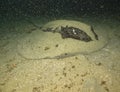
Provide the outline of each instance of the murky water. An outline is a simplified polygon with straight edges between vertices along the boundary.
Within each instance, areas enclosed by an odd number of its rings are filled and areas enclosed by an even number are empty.
[[[119,92],[120,90],[120,42],[120,31],[119,4],[117,0],[106,2],[102,0],[98,2],[98,0],[94,1],[70,0],[46,0],[42,1],[38,0],[37,1],[27,0],[22,1],[22,0],[17,1],[13,0],[14,1],[7,0],[7,2],[1,0],[0,3],[0,39],[0,92]],[[86,36],[86,33],[91,39],[86,41],[86,39],[81,38]],[[91,25],[93,28],[95,32],[91,31]],[[62,28],[66,28],[63,32]],[[78,33],[81,37],[79,39]],[[94,38],[97,37],[97,39]]]

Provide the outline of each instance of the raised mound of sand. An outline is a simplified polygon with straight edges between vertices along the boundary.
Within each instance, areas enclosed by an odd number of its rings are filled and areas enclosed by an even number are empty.
[[[104,47],[107,43],[108,42],[107,37],[103,34],[102,33],[98,34],[99,32],[96,29],[95,31],[98,35],[99,39],[100,40],[96,40],[92,32],[91,31],[90,26],[84,23],[78,22],[79,21],[62,20],[57,20],[55,21],[49,22],[45,24],[41,30],[37,30],[34,32],[21,39],[18,44],[18,53],[23,57],[27,59],[34,59],[51,58],[63,58],[68,56],[72,56],[78,54],[89,54],[93,52],[97,51]],[[82,41],[73,39],[71,38],[63,39],[59,33],[45,32],[42,31],[42,29],[45,29],[50,27],[54,28],[58,27],[59,28],[62,26],[67,26],[65,25],[71,26],[82,29],[83,30],[93,39],[93,41],[87,42]]]

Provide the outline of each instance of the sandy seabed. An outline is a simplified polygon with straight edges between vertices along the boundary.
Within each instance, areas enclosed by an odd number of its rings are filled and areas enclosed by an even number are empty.
[[[116,20],[93,18],[95,19],[89,18],[84,18],[78,19],[87,24],[93,25],[95,31],[98,35],[100,40],[97,42],[86,43],[77,41],[72,39],[62,39],[60,35],[61,34],[45,33],[39,29],[34,26],[36,25],[41,26],[43,21],[39,18],[35,19],[32,20],[35,25],[34,25],[26,20],[15,21],[1,25],[0,34],[0,92],[119,92],[120,90],[120,33],[120,22]],[[63,56],[62,55],[60,59],[55,57],[64,54],[68,54],[68,57]]]

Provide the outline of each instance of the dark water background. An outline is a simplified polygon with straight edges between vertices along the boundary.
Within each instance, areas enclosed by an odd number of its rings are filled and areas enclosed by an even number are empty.
[[[26,49],[29,44],[30,47],[26,50],[29,56],[34,55],[30,53],[28,53],[28,50],[32,48],[30,52],[34,50],[41,50],[36,48],[41,40],[40,41],[37,37],[41,36],[40,38],[42,38],[41,34],[39,34],[39,30],[36,30],[39,28],[35,28],[36,25],[41,27],[41,25],[45,24],[41,20],[46,18],[45,22],[52,19],[59,19],[64,18],[65,20],[68,16],[70,19],[75,18],[77,19],[82,17],[86,24],[86,19],[88,22],[88,24],[93,25],[94,29],[95,27],[95,32],[99,34],[100,32],[100,37],[105,37],[106,40],[105,43],[108,39],[108,43],[102,48],[106,48],[105,49],[89,55],[86,59],[83,54],[82,58],[80,60],[87,60],[91,62],[87,64],[87,62],[83,63],[80,61],[80,65],[83,64],[85,65],[85,68],[80,68],[80,70],[83,69],[88,69],[84,72],[80,74],[86,74],[86,73],[91,76],[85,77],[86,78],[93,78],[93,79],[93,81],[88,79],[89,80],[82,85],[89,88],[88,89],[92,87],[95,92],[98,88],[98,92],[101,87],[95,85],[98,84],[95,79],[95,83],[94,81],[94,77],[95,78],[97,78],[96,74],[100,74],[100,80],[102,79],[101,76],[105,77],[101,83],[105,82],[103,86],[102,87],[106,89],[104,90],[107,92],[110,90],[105,88],[111,88],[110,92],[114,92],[111,90],[114,90],[115,92],[119,92],[120,76],[120,41],[120,0],[0,0],[0,71],[0,81],[0,92],[4,92],[1,90],[8,90],[12,92],[15,91],[24,90],[31,87],[31,84],[30,84],[26,86],[25,87],[26,83],[30,83],[35,82],[34,80],[30,81],[31,79],[36,78],[37,78],[36,75],[41,75],[39,74],[34,74],[37,73],[42,73],[44,71],[36,72],[36,68],[37,69],[44,69],[47,74],[52,73],[53,76],[53,74],[54,73],[48,70],[51,69],[52,64],[57,65],[59,64],[54,63],[48,63],[46,68],[40,68],[35,66],[36,65],[40,64],[44,66],[44,63],[34,63],[29,62],[30,64],[29,63],[25,61],[30,61],[20,53],[19,55],[18,49],[19,49],[24,52],[23,49]],[[16,84],[12,85],[11,84],[19,82],[19,80],[24,80],[25,76],[30,82],[25,81],[25,86],[23,84],[24,82],[20,82],[18,86],[16,86]],[[26,74],[23,74],[23,79],[20,75],[23,73],[27,73],[30,68],[30,73],[34,73],[30,76],[26,76]],[[68,65],[68,69],[70,64],[78,64],[76,63],[72,63],[66,62],[64,66]],[[36,83],[32,84],[34,90],[36,84],[37,83],[38,85],[37,81]],[[50,77],[50,78],[41,81],[46,81],[50,80],[49,79],[54,77],[55,76]],[[105,19],[112,19],[106,23]],[[24,43],[28,41],[27,40],[31,41],[30,44]],[[74,80],[72,84],[76,84],[76,79]],[[62,67],[64,60],[63,61],[59,67]],[[30,19],[32,21],[26,21],[26,19]],[[86,72],[89,68],[91,72]],[[43,74],[42,76],[47,78],[47,76]],[[31,34],[29,34],[33,32],[33,39]],[[104,68],[106,74],[102,74],[100,73],[104,73]],[[90,18],[84,17],[86,16],[90,16]],[[41,48],[42,44],[38,46]],[[19,79],[18,81],[13,78]],[[41,88],[41,85],[40,87],[38,86],[37,88]],[[37,38],[38,40],[33,40]],[[96,66],[92,68],[91,66]],[[65,76],[65,82],[66,80],[67,76],[66,78]],[[44,89],[44,84],[42,85]],[[35,65],[33,66],[32,65],[33,63]],[[98,83],[100,81],[98,80],[97,80]],[[45,83],[45,88],[46,86],[46,82]],[[19,69],[21,69],[20,71],[19,73]],[[93,70],[95,70],[95,74],[94,72]],[[108,78],[109,76],[110,74],[110,78]],[[47,38],[44,37],[46,40]],[[52,70],[55,69],[54,67]],[[28,36],[28,38],[25,37]],[[75,75],[74,72],[73,75]],[[110,35],[109,37],[107,36]],[[36,47],[31,47],[34,46]],[[99,68],[97,67],[100,66]],[[75,72],[76,74],[76,69]],[[17,76],[15,75],[18,74]],[[40,79],[43,77],[39,78]],[[53,85],[52,88],[54,87]],[[13,90],[11,89],[14,88]],[[79,60],[79,56],[78,59]]]
[[[112,16],[116,15],[119,16],[120,14],[120,0],[0,0],[0,19],[11,17],[18,18],[18,17],[35,16],[53,17],[70,16],[68,15],[77,16],[91,15],[94,16]]]

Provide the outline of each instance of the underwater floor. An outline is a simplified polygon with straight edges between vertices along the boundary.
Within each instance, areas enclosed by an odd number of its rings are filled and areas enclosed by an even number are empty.
[[[120,21],[113,19],[98,18],[88,17],[80,17],[82,18],[74,19],[79,21],[93,26],[95,31],[99,37],[99,41],[97,42],[86,43],[77,41],[72,39],[68,39],[62,40],[59,34],[48,33],[44,33],[40,31],[39,27],[43,26],[46,22],[46,21],[40,18],[31,18],[31,20],[15,20],[1,24],[0,33],[0,92],[119,92],[120,90]],[[68,54],[66,57],[61,55],[63,53]],[[59,58],[55,57],[59,56]]]

